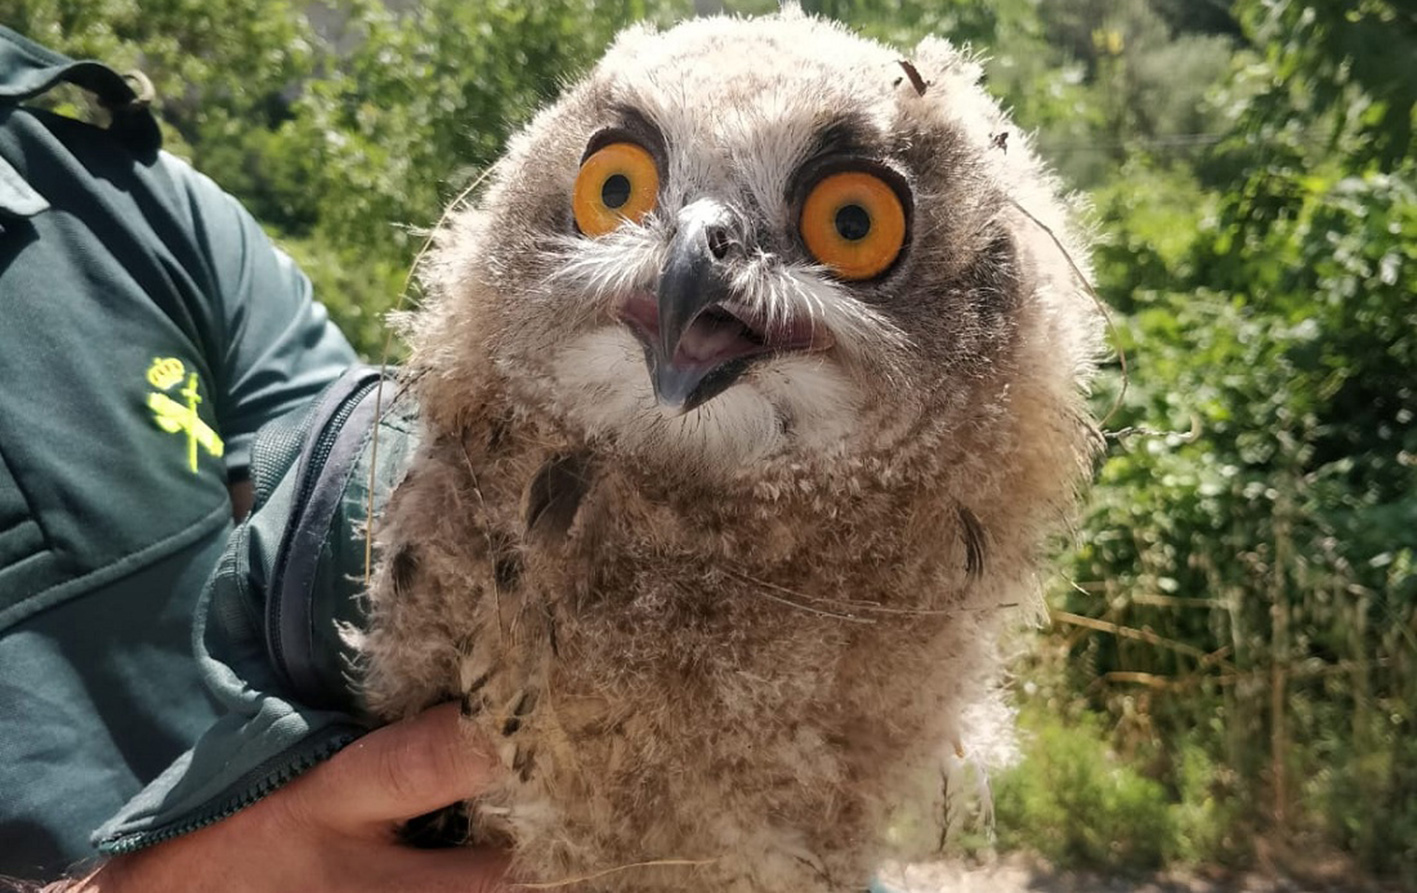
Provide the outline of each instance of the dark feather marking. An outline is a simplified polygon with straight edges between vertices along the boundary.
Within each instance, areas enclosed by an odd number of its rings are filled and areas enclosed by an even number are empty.
[[[530,780],[533,772],[536,748],[533,744],[523,748],[518,748],[513,758],[512,769],[517,773],[520,780],[525,782]]]
[[[531,713],[535,706],[537,701],[536,693],[531,691],[523,691],[519,696],[511,711],[512,715],[507,718],[502,727],[502,735],[507,736],[513,735],[521,729],[524,717]]]
[[[820,129],[816,136],[811,150],[808,154],[808,159],[813,160],[826,156],[851,155],[864,155],[873,153],[873,138],[867,122],[858,116],[844,115]]]
[[[461,712],[464,717],[471,717],[480,714],[485,705],[481,692],[490,679],[491,671],[487,671],[482,674],[472,681],[467,690],[461,694],[460,701]]]
[[[475,697],[473,692],[469,692],[462,695],[460,702],[460,713],[465,718],[469,718],[474,717],[480,714],[483,708],[483,704],[480,697]]]
[[[1019,305],[1020,295],[1025,292],[1021,282],[1022,271],[1020,267],[1018,250],[1011,236],[1006,232],[998,232],[977,256],[967,275],[979,310],[990,318],[991,322],[1000,322]]]
[[[966,550],[966,574],[971,579],[978,579],[983,573],[986,556],[987,535],[977,516],[969,509],[962,505],[957,505],[957,514],[960,521],[960,534]]]
[[[521,556],[513,551],[497,555],[494,562],[494,578],[499,591],[509,591],[516,587],[521,575],[523,567]]]
[[[505,441],[510,429],[509,419],[499,418],[492,424],[487,441],[487,448],[489,453],[496,454]]]
[[[792,434],[795,422],[795,416],[790,410],[784,407],[775,407],[774,410],[775,419],[780,435],[785,436],[789,436]]]
[[[413,546],[407,544],[397,549],[392,557],[390,567],[392,584],[395,592],[400,593],[406,592],[412,587],[415,576],[419,568],[419,560]]]
[[[592,483],[591,469],[588,457],[582,453],[555,457],[546,463],[533,479],[528,489],[526,519],[528,536],[544,542],[563,538],[569,530],[580,506]]]
[[[924,96],[930,83],[924,80],[913,63],[908,60],[899,60],[899,64],[904,71],[912,86],[916,91],[918,96]]]

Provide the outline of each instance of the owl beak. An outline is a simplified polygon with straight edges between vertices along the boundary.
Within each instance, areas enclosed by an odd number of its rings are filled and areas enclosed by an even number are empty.
[[[734,235],[738,231],[733,214],[724,205],[709,199],[700,199],[679,212],[676,231],[654,295],[642,290],[626,296],[619,315],[641,341],[656,396],[662,407],[682,413],[690,412],[725,391],[756,361],[774,355],[830,349],[834,341],[829,330],[814,325],[809,315],[774,319],[736,294],[731,265],[741,250]]]
[[[685,338],[685,334],[706,311],[731,301],[730,287],[723,260],[731,243],[728,210],[712,200],[700,200],[684,208],[679,215],[678,229],[661,272],[657,290],[658,330],[647,334],[647,359],[657,398],[662,405],[686,414],[719,394],[733,383],[748,365],[748,356],[726,357],[708,348],[703,338]]]

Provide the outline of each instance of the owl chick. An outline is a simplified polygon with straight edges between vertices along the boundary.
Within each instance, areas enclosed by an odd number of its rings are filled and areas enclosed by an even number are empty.
[[[469,806],[474,838],[511,845],[518,879],[598,891],[860,891],[891,848],[893,811],[933,776],[943,750],[977,746],[969,711],[996,696],[996,634],[1007,618],[1036,613],[1045,540],[1069,516],[1097,443],[1080,395],[1097,346],[1099,322],[1063,250],[1079,251],[1054,185],[1021,138],[1001,150],[1005,116],[978,86],[979,64],[941,40],[925,40],[909,57],[791,9],[766,19],[697,19],[660,34],[642,26],[622,33],[596,68],[515,138],[474,204],[451,215],[423,272],[430,300],[406,325],[413,352],[408,374],[426,425],[424,445],[382,518],[361,685],[370,711],[389,720],[458,698],[469,721],[503,744],[507,779]]]

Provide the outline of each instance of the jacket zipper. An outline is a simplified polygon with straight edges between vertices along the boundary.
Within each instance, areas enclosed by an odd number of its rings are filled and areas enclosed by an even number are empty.
[[[301,477],[291,516],[287,521],[287,536],[298,529],[313,489],[346,422],[366,394],[379,383],[377,373],[373,380],[361,382],[355,390],[346,394],[338,407],[321,428],[317,439],[308,454],[309,461],[300,469]],[[290,546],[283,542],[268,581],[267,597],[266,626],[269,650],[281,678],[289,680],[291,676],[283,641],[282,620],[283,599],[279,597],[290,557]]]
[[[287,753],[271,760],[243,776],[235,786],[242,791],[238,795],[228,798],[188,819],[147,831],[139,831],[101,841],[100,850],[106,854],[115,855],[130,853],[191,833],[218,822],[255,803],[311,768],[326,760],[362,735],[362,731],[356,732],[349,726],[337,726],[334,736],[325,739],[315,748],[296,755],[294,759]]]

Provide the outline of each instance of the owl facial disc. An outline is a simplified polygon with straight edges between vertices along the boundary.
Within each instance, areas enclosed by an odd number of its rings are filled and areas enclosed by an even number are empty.
[[[642,291],[629,296],[620,314],[644,346],[648,369],[659,403],[685,414],[726,390],[757,359],[774,354],[824,350],[832,345],[831,333],[803,318],[769,319],[765,313],[737,300],[726,270],[735,249],[727,210],[715,201],[700,200],[684,208],[654,295]]]

